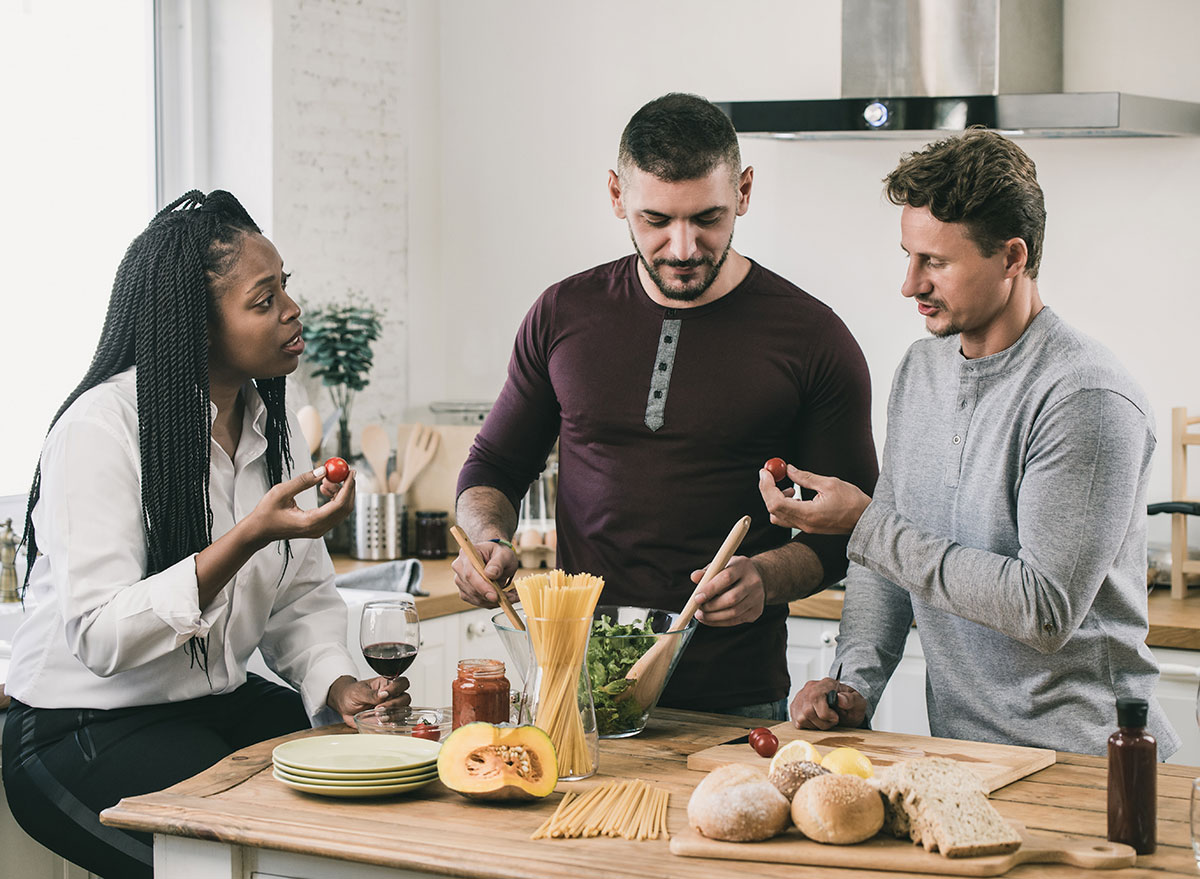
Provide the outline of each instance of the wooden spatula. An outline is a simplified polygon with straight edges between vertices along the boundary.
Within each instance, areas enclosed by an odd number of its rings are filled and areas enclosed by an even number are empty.
[[[414,425],[406,446],[401,479],[396,491],[402,494],[407,492],[420,472],[430,463],[436,453],[440,439],[440,433],[434,428],[419,423]]]
[[[363,454],[374,474],[378,491],[382,492],[387,490],[387,465],[391,450],[390,443],[386,433],[380,424],[371,423],[364,427],[360,438]]]
[[[648,706],[660,693],[670,666],[675,639],[660,637],[627,672],[626,679],[633,681],[632,695],[642,707]],[[703,576],[674,624],[675,629],[684,627],[691,621],[699,607],[698,595],[702,593],[712,578],[725,568],[747,534],[751,521],[750,516],[744,516],[735,525],[706,569]],[[628,689],[621,698],[628,698]]]
[[[307,405],[296,411],[301,430],[304,435],[310,454],[310,458],[316,456],[321,444],[323,431],[321,419],[317,410],[312,405]]]
[[[515,628],[520,631],[525,631],[525,626],[523,622],[505,593],[503,588],[490,579],[485,572],[485,565],[475,546],[462,529],[455,525],[449,530],[457,543],[471,561],[474,568],[496,591],[500,605]]]

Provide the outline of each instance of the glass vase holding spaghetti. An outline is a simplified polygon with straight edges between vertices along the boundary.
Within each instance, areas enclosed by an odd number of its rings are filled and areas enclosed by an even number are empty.
[[[546,732],[555,748],[561,780],[575,780],[595,774],[598,762],[598,740],[595,717],[585,659],[594,610],[603,586],[603,579],[587,574],[569,575],[560,570],[521,577],[514,582],[524,610],[532,656],[523,699],[522,722],[529,722]]]

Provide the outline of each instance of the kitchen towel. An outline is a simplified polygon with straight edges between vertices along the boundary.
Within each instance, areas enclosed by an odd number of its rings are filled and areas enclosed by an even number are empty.
[[[406,559],[381,563],[339,575],[335,579],[335,585],[339,587],[358,589],[405,592],[418,596],[427,596],[429,593],[420,589],[420,582],[422,578],[422,568],[419,559]]]

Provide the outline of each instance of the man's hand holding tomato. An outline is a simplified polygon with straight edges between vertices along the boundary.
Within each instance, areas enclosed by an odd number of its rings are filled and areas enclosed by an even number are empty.
[[[760,472],[759,489],[773,524],[797,529],[810,534],[850,534],[872,499],[855,485],[836,478],[817,475],[786,464],[786,475],[795,485],[781,490],[776,483],[780,481],[775,472],[765,467]],[[817,493],[812,500],[804,500],[797,495],[798,487],[813,490]]]

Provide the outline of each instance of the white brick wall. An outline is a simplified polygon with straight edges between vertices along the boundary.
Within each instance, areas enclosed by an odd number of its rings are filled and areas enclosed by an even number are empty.
[[[407,403],[408,296],[407,283],[407,155],[410,141],[406,60],[407,23],[406,0],[278,0],[274,5],[273,77],[274,81],[273,209],[275,242],[294,276],[291,290],[311,305],[342,299],[352,291],[386,311],[382,336],[375,346],[375,363],[368,386],[355,400],[351,421],[355,447],[360,426],[372,420],[394,425]],[[311,401],[327,416],[332,409],[327,390],[302,367],[301,380]]]

